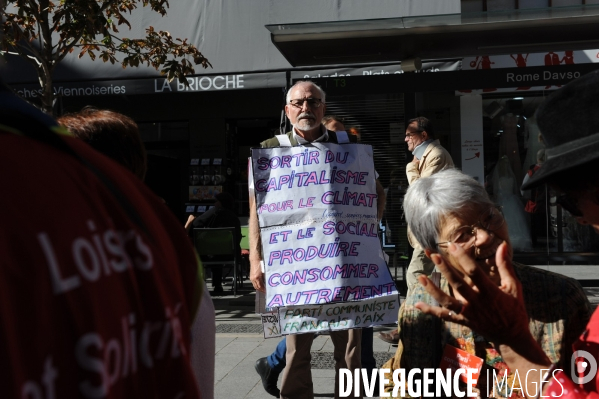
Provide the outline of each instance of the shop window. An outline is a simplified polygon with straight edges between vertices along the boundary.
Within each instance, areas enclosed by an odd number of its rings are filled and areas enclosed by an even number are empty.
[[[461,3],[461,13],[481,12],[484,11],[483,8],[483,1],[481,0],[462,0]]]
[[[229,166],[231,173],[228,177],[231,191],[237,201],[237,212],[239,216],[245,217],[249,216],[248,179],[248,159],[251,154],[251,147],[259,147],[259,143],[279,133],[279,120],[271,118],[261,118],[259,119],[233,119],[227,120],[227,157],[231,162]]]
[[[375,168],[379,175],[379,180],[385,189],[387,196],[386,209],[381,226],[382,238],[382,244],[387,249],[394,249],[396,253],[408,253],[410,249],[406,233],[407,229],[403,215],[403,196],[408,186],[405,169],[407,162],[407,148],[404,141],[405,133],[404,96],[400,93],[395,94],[387,94],[351,95],[339,96],[331,95],[327,96],[327,114],[342,117],[347,130],[359,133],[360,141],[373,147]]]
[[[486,6],[487,6],[487,10],[485,11],[495,11],[515,9],[517,8],[517,4],[516,0],[485,0]]]
[[[535,8],[546,8],[552,6],[551,1],[552,0],[519,0],[518,3],[520,9]]]
[[[546,186],[531,190],[521,191],[522,183],[540,167],[545,160],[544,145],[534,115],[537,108],[543,100],[543,96],[511,97],[495,97],[483,99],[483,127],[485,186],[489,194],[495,203],[501,206],[507,223],[511,241],[515,252],[584,252],[593,251],[599,243],[599,237],[590,226],[579,225],[574,217],[555,203],[555,193]]]
[[[491,12],[496,11],[521,9],[557,7],[578,6],[586,4],[598,4],[599,0],[461,0],[461,13],[480,12],[489,11]]]
[[[172,141],[189,141],[189,121],[170,121],[168,122],[139,122],[138,125],[143,142]]]
[[[550,0],[552,8],[553,7],[574,6],[586,4],[591,4],[593,3],[588,0]]]

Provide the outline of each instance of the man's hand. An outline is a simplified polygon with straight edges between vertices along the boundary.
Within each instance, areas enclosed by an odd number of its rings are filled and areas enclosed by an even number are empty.
[[[192,223],[195,218],[195,216],[191,214],[188,217],[188,219],[185,224],[185,228],[188,232],[191,227]]]
[[[266,292],[265,285],[265,276],[261,269],[259,262],[258,263],[257,268],[253,263],[251,266],[250,275],[250,279],[255,289],[264,293]]]
[[[261,266],[261,243],[260,232],[256,208],[255,197],[251,192],[249,198],[249,215],[248,228],[250,252],[250,279],[255,289],[265,293],[265,278]]]
[[[413,159],[411,162],[417,165],[419,164],[419,160],[415,155]]]
[[[426,313],[435,315],[446,320],[458,323],[469,327],[496,343],[519,347],[522,342],[523,336],[530,336],[528,316],[524,305],[521,285],[516,277],[507,253],[507,245],[504,241],[498,248],[495,260],[502,283],[498,287],[462,248],[453,244],[449,244],[448,251],[453,260],[457,262],[465,276],[457,269],[447,264],[439,254],[432,254],[431,258],[438,268],[448,281],[453,290],[455,297],[451,297],[444,293],[424,276],[419,277],[419,281],[425,288],[443,307],[434,307],[424,303],[416,303],[416,307]]]

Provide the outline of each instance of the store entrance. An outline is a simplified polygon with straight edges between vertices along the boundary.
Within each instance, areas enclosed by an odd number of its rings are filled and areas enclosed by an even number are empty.
[[[261,142],[279,133],[279,120],[272,118],[262,118],[258,119],[230,119],[226,121],[227,127],[227,156],[232,162],[231,168],[234,175],[234,186],[233,191],[237,205],[237,212],[240,217],[247,217],[249,214],[248,191],[248,158],[251,156],[251,147],[259,147]]]
[[[495,203],[501,206],[508,225],[511,242],[515,252],[542,252],[549,253],[576,252],[592,252],[599,243],[599,237],[590,226],[583,226],[577,223],[575,218],[556,204],[554,191],[545,186],[530,190],[521,190],[522,184],[540,168],[546,158],[543,140],[536,122],[535,113],[537,108],[545,98],[542,93],[527,93],[524,97],[513,92],[482,96],[485,187]]]

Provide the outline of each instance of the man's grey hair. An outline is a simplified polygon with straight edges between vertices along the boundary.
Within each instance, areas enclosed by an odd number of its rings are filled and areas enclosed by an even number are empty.
[[[425,249],[436,251],[438,239],[441,231],[443,219],[449,216],[468,218],[468,211],[474,207],[494,206],[483,186],[473,178],[456,169],[447,169],[427,177],[420,178],[411,184],[404,198],[404,210],[407,223],[417,241]]]
[[[326,100],[326,95],[323,89],[319,86],[313,82],[308,80],[303,80],[305,81],[299,81],[294,84],[287,92],[286,97],[286,103],[289,104],[291,100],[291,92],[298,86],[303,85],[307,83],[313,86],[319,91],[321,95],[321,99],[322,103],[326,103],[325,98]]]

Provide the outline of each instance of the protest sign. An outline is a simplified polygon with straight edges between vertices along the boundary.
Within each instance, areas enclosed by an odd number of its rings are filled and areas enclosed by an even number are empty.
[[[262,323],[263,327],[264,338],[272,338],[279,337],[283,334],[281,334],[280,320],[278,312],[271,313],[261,314]]]
[[[252,159],[258,215],[260,227],[265,227],[291,224],[311,220],[319,220],[328,218],[372,220],[376,225],[377,208],[376,203],[375,174],[371,146],[363,145],[342,145],[328,143],[309,146],[257,149],[252,149]]]
[[[290,306],[277,308],[276,312],[261,314],[265,338],[271,338],[283,335],[295,334],[308,332],[312,333],[324,331],[366,327],[373,325],[394,323],[397,318],[398,306],[397,298],[393,295],[352,302],[332,303],[310,306]]]
[[[280,330],[283,335],[323,330],[365,327],[395,322],[399,305],[395,284],[386,265],[378,236],[377,201],[374,166],[371,146],[358,144],[314,143],[306,146],[253,149],[251,160],[266,279],[266,309],[277,309],[280,317]],[[342,308],[344,314],[327,314]],[[388,302],[384,312],[379,307]]]

